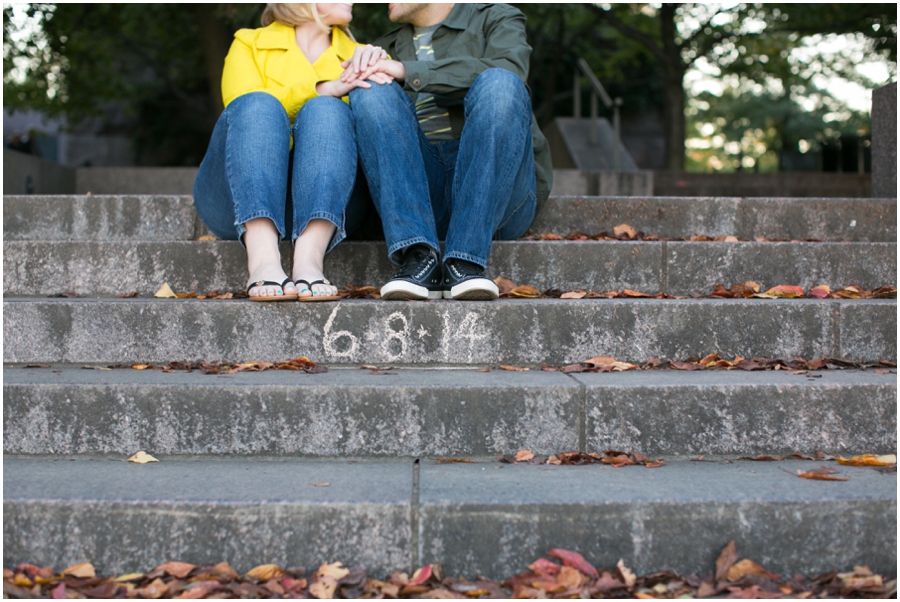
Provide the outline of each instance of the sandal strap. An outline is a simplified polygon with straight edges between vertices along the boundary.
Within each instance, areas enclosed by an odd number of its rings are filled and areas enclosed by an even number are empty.
[[[262,280],[251,283],[248,284],[248,290],[255,287],[270,286],[280,286],[283,290],[287,283],[292,282],[290,278],[286,278],[283,282],[279,283],[274,281]]]
[[[326,279],[322,279],[311,282],[301,279],[297,279],[299,280],[294,281],[295,287],[301,283],[305,284],[310,291],[313,285],[319,284],[323,284],[329,286],[334,286]]]

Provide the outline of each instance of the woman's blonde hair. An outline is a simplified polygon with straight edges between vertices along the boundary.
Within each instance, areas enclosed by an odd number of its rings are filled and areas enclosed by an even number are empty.
[[[325,24],[322,20],[314,3],[267,3],[261,18],[261,24],[265,27],[276,21],[291,27],[302,25],[312,21],[324,32],[330,34],[332,27]],[[355,40],[346,23],[336,26],[346,33],[351,40]]]

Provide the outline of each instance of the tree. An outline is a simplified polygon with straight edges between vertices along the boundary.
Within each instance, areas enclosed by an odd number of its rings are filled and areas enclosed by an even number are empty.
[[[786,63],[791,55],[787,51],[771,56],[761,53],[771,39],[796,42],[805,36],[816,34],[857,32],[869,40],[871,50],[896,63],[896,7],[892,5],[866,4],[828,5],[763,4],[727,6],[671,4],[653,5],[591,5],[594,11],[622,36],[647,49],[661,65],[664,80],[666,144],[666,165],[669,170],[683,170],[685,158],[686,118],[685,74],[701,59],[735,72],[742,71],[759,76],[780,68],[776,63]]]

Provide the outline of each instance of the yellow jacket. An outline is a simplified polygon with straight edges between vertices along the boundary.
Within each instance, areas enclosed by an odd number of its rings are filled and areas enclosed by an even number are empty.
[[[276,22],[266,27],[257,29],[242,29],[236,32],[235,37],[225,61],[222,80],[223,101],[226,106],[237,97],[247,93],[261,91],[271,94],[282,103],[292,123],[303,104],[312,98],[318,96],[315,87],[318,82],[337,79],[344,72],[340,63],[353,57],[354,50],[359,44],[351,40],[343,31],[336,27],[332,29],[332,44],[312,65],[298,47],[293,27]]]

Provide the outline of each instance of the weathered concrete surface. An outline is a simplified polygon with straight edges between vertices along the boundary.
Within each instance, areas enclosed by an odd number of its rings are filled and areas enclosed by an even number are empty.
[[[196,167],[90,167],[77,169],[75,190],[76,194],[146,194],[187,195],[192,194],[194,181],[198,170]]]
[[[302,455],[309,456],[493,456],[525,449],[547,454],[578,448],[582,410],[581,385],[562,374],[542,372],[513,373],[502,371],[401,370],[373,376],[368,370],[348,369],[313,375],[289,371],[212,375],[128,370],[96,371],[69,367],[56,370],[4,369],[4,454],[130,454],[139,449],[152,454]]]
[[[831,454],[892,453],[896,450],[896,374],[830,371],[803,378],[786,372],[746,373],[742,371],[689,373],[673,371],[570,375],[542,372],[399,369],[380,376],[359,369],[338,369],[319,375],[282,371],[218,376],[123,369],[107,372],[60,366],[49,369],[5,368],[3,445],[6,454],[130,454],[139,449],[155,454],[301,455],[313,456],[493,456],[528,449],[541,455],[576,450],[626,449],[665,457],[718,454],[749,455],[824,451]]]
[[[872,91],[872,146],[871,150],[872,158],[872,195],[878,197],[886,197],[897,198],[897,83],[890,84]]]
[[[191,196],[153,195],[134,195],[90,196],[5,196],[3,202],[4,240],[61,241],[166,241],[187,240],[194,239],[198,218]]]
[[[862,286],[865,291],[896,283],[897,274],[897,248],[895,243],[732,243],[668,242],[666,246],[666,290],[671,294],[684,295],[694,291],[707,294],[719,283],[729,287],[739,282],[754,281],[762,285],[763,291],[778,285],[802,286],[805,291],[822,284],[830,286],[835,290],[851,285]]]
[[[836,289],[855,284],[869,290],[897,283],[896,243],[807,243],[643,242],[542,242],[495,242],[487,271],[490,277],[504,276],[519,284],[528,284],[542,291],[553,287],[561,290],[586,289],[601,292],[629,289],[652,294],[659,292],[678,295],[710,294],[716,284],[730,285],[754,279],[766,288],[782,284],[799,285],[807,289],[824,283]],[[68,290],[80,295],[112,296],[135,292],[150,296],[165,282],[176,292],[240,291],[246,286],[246,254],[238,242],[211,241],[129,242],[28,242],[4,242],[3,268],[4,292],[8,295],[54,295]],[[350,242],[339,245],[325,260],[326,275],[340,287],[348,284],[382,286],[398,269],[388,261],[384,242]],[[281,251],[289,272],[291,250],[286,244]]]
[[[262,563],[314,568],[324,561],[364,565],[377,577],[430,562],[441,562],[445,575],[504,577],[523,571],[529,563],[556,546],[576,550],[597,567],[613,567],[619,559],[640,575],[668,568],[684,574],[710,572],[724,544],[734,539],[740,556],[751,558],[773,572],[813,574],[865,564],[881,574],[896,568],[896,478],[867,468],[839,467],[847,482],[809,481],[789,473],[817,465],[809,462],[726,463],[673,461],[660,468],[565,467],[492,464],[421,464],[417,484],[410,461],[183,460],[162,456],[158,464],[138,465],[121,461],[49,458],[4,458],[4,566],[27,562],[59,568],[90,560],[102,574],[120,574],[175,560],[207,565],[225,560],[241,572]]]
[[[896,329],[896,300],[658,300],[644,299],[580,300],[500,300],[493,302],[392,302],[360,300],[331,303],[252,303],[248,301],[111,299],[8,300],[4,300],[4,362],[121,363],[197,360],[214,361],[281,361],[301,355],[329,365],[390,363],[467,365],[493,363],[538,366],[541,362],[570,363],[605,354],[624,361],[701,357],[715,351],[726,357],[838,357],[863,361],[894,360],[897,343],[884,339],[837,338],[842,310],[851,307],[855,319],[868,315],[882,323],[886,333]]]
[[[744,198],[738,203],[734,233],[740,238],[754,239],[758,237],[773,239],[816,239],[824,241],[868,242],[897,242],[897,205],[895,199],[885,198],[804,198]]]
[[[535,233],[548,232],[563,235],[578,231],[589,235],[604,231],[611,232],[616,225],[626,223],[640,231],[660,236],[688,238],[693,235],[720,236],[734,235],[739,238],[752,240],[756,238],[862,242],[896,242],[897,202],[888,198],[752,198],[730,197],[591,197],[582,195],[552,198],[536,217],[531,229]]]
[[[656,372],[596,374],[577,374],[572,377],[586,387],[586,450],[621,449],[641,452],[652,456],[729,454],[748,455],[826,452],[830,454],[895,453],[897,446],[897,375],[852,371],[816,371],[808,376],[781,372],[693,372],[662,371]]]
[[[364,564],[377,575],[410,567],[410,510],[413,483],[411,461],[377,462],[201,460],[190,461],[160,457],[160,463],[140,465],[118,460],[4,458],[3,566],[26,562],[62,568],[89,560],[99,572],[106,575],[146,570],[171,559],[205,566],[225,561],[242,573],[262,563],[313,567],[339,559],[348,565]]]
[[[422,465],[420,472],[420,562],[441,562],[446,576],[482,574],[496,579],[517,573],[553,547],[578,551],[596,567],[614,567],[620,559],[639,575],[670,569],[683,574],[711,572],[723,547],[733,539],[740,558],[750,558],[774,573],[812,575],[862,564],[889,575],[896,571],[896,478],[867,468],[840,467],[840,473],[851,478],[845,482],[810,481],[788,473],[819,466],[807,461],[715,463],[672,462],[662,468],[590,466],[468,465]]]
[[[860,306],[846,305],[840,308],[839,333],[841,349],[855,349],[861,356],[865,356],[877,350],[896,358],[898,332],[897,327],[897,308],[879,304],[869,312]]]
[[[536,218],[530,230],[565,235],[578,231],[589,234],[612,230],[617,225],[627,223],[638,230],[659,236],[676,237],[734,235],[751,241],[759,236],[771,239],[816,239],[824,241],[896,242],[896,201],[892,198],[761,198],[715,197],[589,196],[578,194],[550,198]],[[206,232],[194,210],[190,195],[133,195],[47,196],[4,196],[4,240],[188,240]]]

